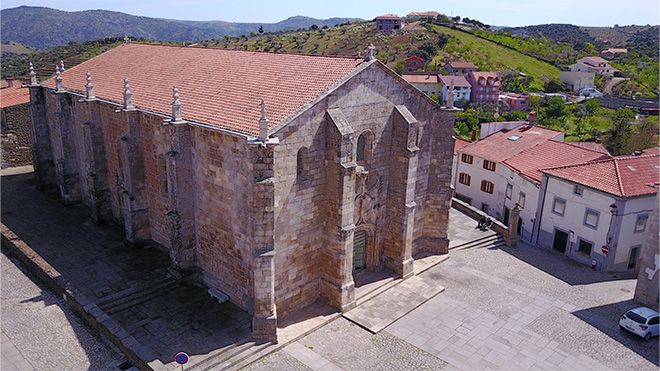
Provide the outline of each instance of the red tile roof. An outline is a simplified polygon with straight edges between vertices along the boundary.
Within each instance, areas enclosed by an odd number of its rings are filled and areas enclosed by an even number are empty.
[[[0,89],[0,108],[4,108],[17,105],[25,104],[29,103],[30,99],[29,89],[26,87],[13,86]]]
[[[470,81],[474,84],[478,84],[480,78],[484,78],[487,82],[488,78],[492,78],[494,80],[492,86],[499,86],[501,85],[498,74],[497,72],[481,71],[482,72],[473,71],[468,74],[468,81]]]
[[[586,148],[595,151],[607,154],[609,154],[608,150],[606,148],[603,143],[589,142],[572,142],[571,144],[584,148]]]
[[[577,146],[570,143],[561,142],[553,140],[549,140],[535,145],[504,161],[504,163],[513,170],[528,178],[540,183],[542,176],[541,169],[551,168],[571,165],[610,158],[610,156],[606,154]]]
[[[455,69],[463,69],[470,68],[477,69],[478,67],[474,64],[470,62],[460,61],[454,61],[446,63],[452,68]]]
[[[408,57],[405,59],[406,62],[410,60],[419,60],[423,62],[425,62],[425,59],[420,56],[417,55],[413,55]]]
[[[449,87],[453,81],[455,87],[468,87],[472,86],[470,84],[464,76],[441,76],[443,75],[439,76],[440,82],[444,85]]]
[[[578,60],[578,62],[586,63],[587,64],[592,65],[596,65],[602,63],[610,64],[609,63],[609,62],[603,58],[598,56],[592,56],[588,57],[584,57]]]
[[[655,194],[657,187],[660,183],[660,156],[656,154],[637,156],[622,156],[600,161],[542,170],[543,173],[570,181],[620,197],[631,197]]]
[[[454,146],[454,153],[456,153],[461,149],[472,142],[465,140],[461,138],[456,137],[455,139]]]
[[[560,136],[563,133],[556,131],[535,126],[530,128],[527,126],[523,126],[507,131],[503,130],[490,135],[478,141],[465,146],[460,152],[489,160],[495,162],[502,162],[533,146]],[[516,136],[519,139],[513,140]]]
[[[376,19],[383,20],[399,20],[402,18],[398,16],[393,14],[387,14],[385,15],[381,15],[376,17]]]
[[[434,73],[430,73],[426,74],[403,74],[401,77],[409,83],[413,84],[415,83],[419,84],[424,83],[439,83],[438,75]]]
[[[329,89],[363,63],[363,59],[351,58],[323,57],[216,49],[137,44],[129,44],[120,46],[65,71],[62,75],[64,88],[81,92],[85,91],[85,73],[91,71],[96,97],[121,103],[123,99],[123,78],[128,77],[134,101],[136,107],[170,115],[172,86],[176,85],[179,89],[183,118],[253,135],[258,133],[258,121],[260,117],[260,100],[265,98],[271,127],[275,126]],[[51,78],[43,84],[54,88],[54,82]]]

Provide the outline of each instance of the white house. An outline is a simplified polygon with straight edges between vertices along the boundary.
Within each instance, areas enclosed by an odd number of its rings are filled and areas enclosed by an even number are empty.
[[[584,57],[580,59],[573,65],[569,66],[570,70],[574,72],[593,72],[597,75],[601,75],[606,77],[610,77],[614,76],[615,72],[619,72],[619,70],[609,65],[608,61],[598,56],[592,56],[590,57]]]
[[[539,199],[539,206],[533,238],[536,244],[559,251],[580,262],[591,265],[598,270],[610,272],[632,272],[636,270],[641,246],[645,237],[645,231],[654,205],[657,188],[660,183],[659,163],[660,157],[657,152],[649,155],[616,157],[604,160],[543,170]]]
[[[520,201],[520,192],[525,193],[525,209],[536,202],[527,195],[528,191],[527,186],[522,179],[516,180],[514,174],[516,170],[506,166],[505,161],[534,146],[553,139],[563,141],[564,133],[534,126],[532,121],[531,125],[527,123],[510,130],[502,130],[476,142],[468,144],[457,151],[458,160],[455,177],[455,196],[462,200],[502,221],[508,221],[508,213],[513,203]],[[516,189],[509,189],[510,184],[516,184]],[[513,201],[507,203],[507,199]]]
[[[439,76],[437,72],[431,72],[427,73],[423,72],[419,72],[417,73],[407,73],[402,75],[402,78],[424,93],[429,96],[433,95],[438,96],[440,95],[442,88]]]
[[[443,103],[447,102],[448,93],[452,85],[453,87],[454,102],[459,102],[457,101],[464,100],[469,101],[471,92],[471,85],[464,76],[444,76],[440,75],[439,79],[441,86],[441,102]]]
[[[560,79],[563,85],[569,88],[574,92],[578,92],[584,89],[594,88],[594,83],[595,73],[591,71],[560,71]]]

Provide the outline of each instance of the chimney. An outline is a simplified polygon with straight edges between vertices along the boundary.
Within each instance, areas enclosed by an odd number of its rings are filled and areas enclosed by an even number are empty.
[[[475,142],[476,140],[477,133],[477,129],[476,128],[472,128],[471,137],[471,142]]]
[[[535,111],[531,111],[528,115],[527,120],[528,122],[528,126],[531,127],[535,125],[536,123],[537,116],[537,112]]]

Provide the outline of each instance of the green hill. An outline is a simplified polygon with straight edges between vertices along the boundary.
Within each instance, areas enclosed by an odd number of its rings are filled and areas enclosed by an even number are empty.
[[[465,32],[443,26],[417,23],[407,25],[403,30],[393,34],[386,34],[375,31],[373,21],[333,27],[279,34],[269,34],[250,37],[226,37],[205,42],[203,46],[254,51],[258,50],[280,53],[295,53],[315,55],[364,55],[364,51],[370,43],[377,47],[376,57],[391,68],[396,69],[407,56],[414,54],[421,54],[428,57],[427,70],[440,69],[445,62],[459,59],[474,62],[483,70],[507,71],[513,70],[527,74],[532,79],[531,90],[542,90],[545,81],[559,79],[559,69],[553,65]]]

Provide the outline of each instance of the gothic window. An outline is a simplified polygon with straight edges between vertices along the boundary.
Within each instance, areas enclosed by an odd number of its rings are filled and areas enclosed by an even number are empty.
[[[307,148],[303,147],[304,148],[299,149],[297,153],[296,172],[297,177],[301,180],[305,180],[308,174],[307,153]]]
[[[357,142],[356,155],[356,162],[359,164],[363,164],[369,161],[371,153],[372,136],[370,132],[366,131],[361,134],[358,138]]]

